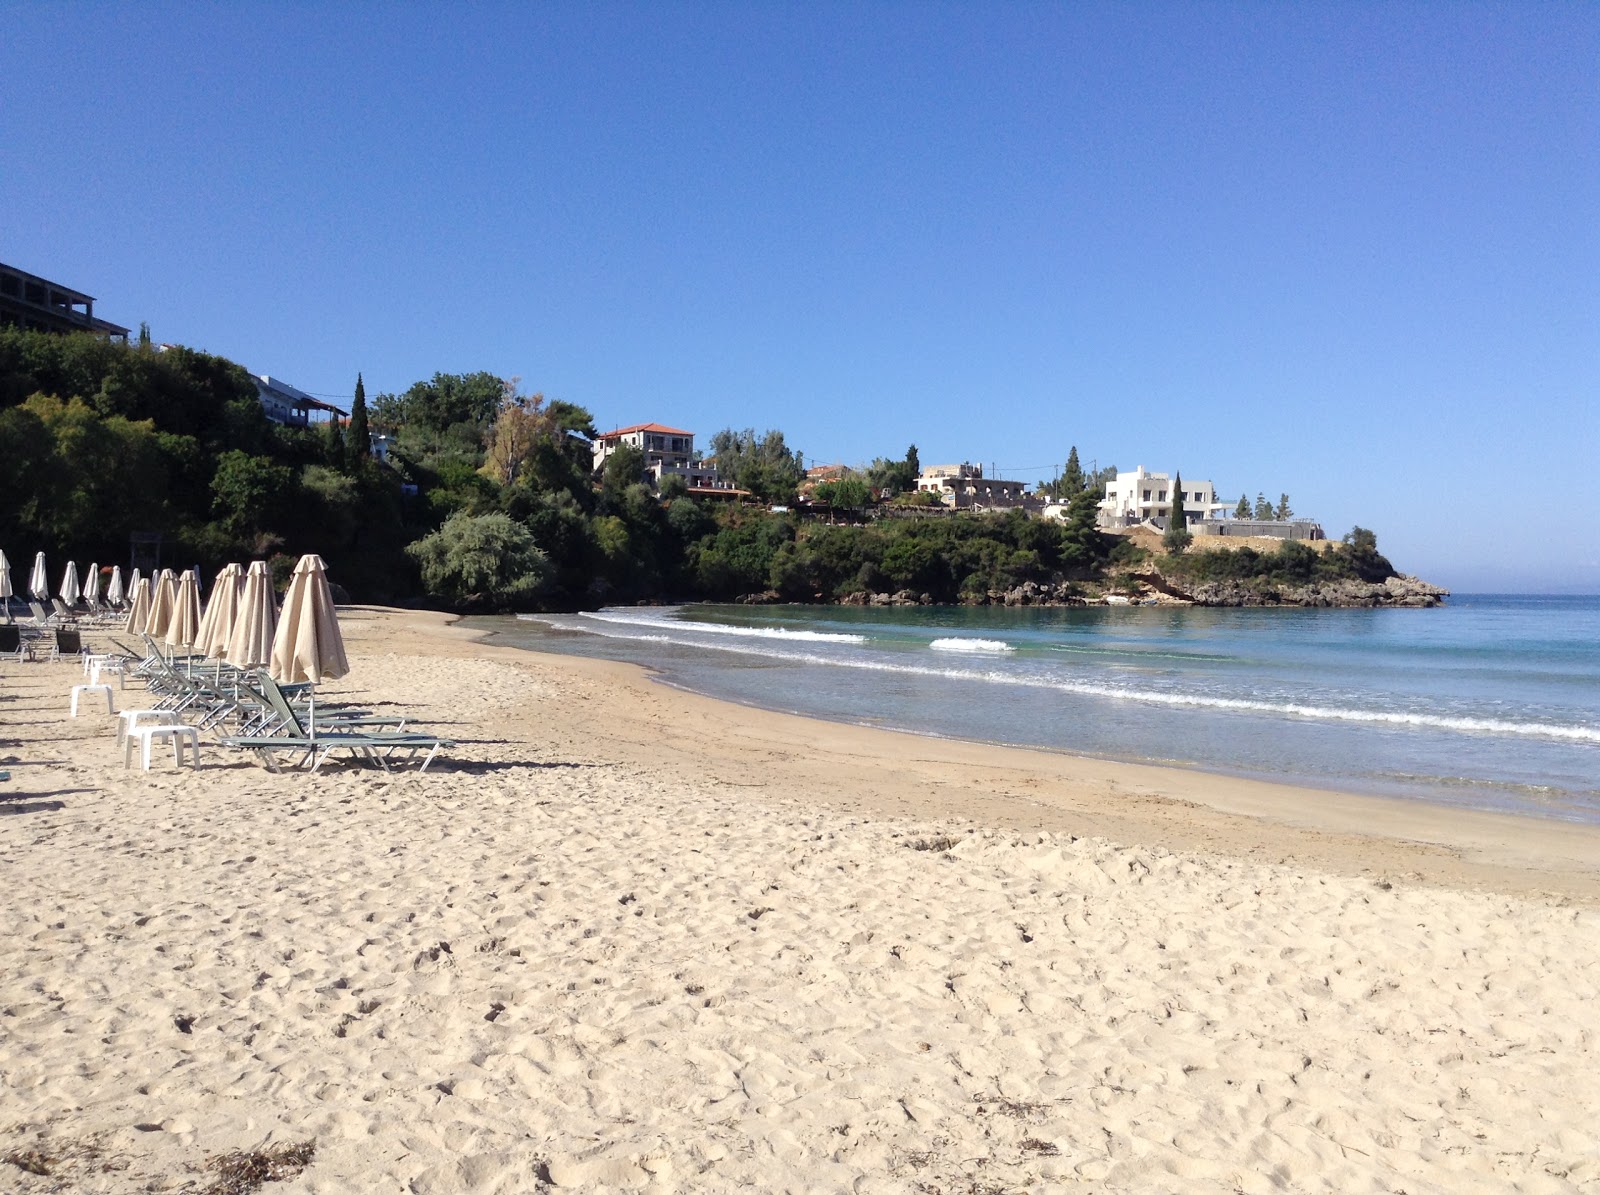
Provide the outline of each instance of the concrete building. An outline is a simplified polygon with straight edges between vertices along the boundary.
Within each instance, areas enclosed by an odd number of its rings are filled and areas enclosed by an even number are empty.
[[[630,445],[640,450],[644,457],[644,474],[658,487],[666,474],[683,476],[692,495],[715,497],[737,496],[741,493],[720,477],[713,461],[695,459],[694,433],[654,423],[647,423],[613,430],[596,437],[592,445],[593,467],[598,473],[610,457],[623,445]]]
[[[93,316],[93,297],[0,262],[0,326],[14,326],[26,329],[58,333],[85,332],[114,340],[126,341],[130,330]]]
[[[287,426],[305,428],[310,424],[310,411],[317,410],[329,413],[333,418],[342,418],[347,414],[343,410],[303,392],[281,380],[265,375],[253,377],[265,415],[270,421]]]
[[[1100,503],[1099,523],[1103,527],[1129,527],[1154,518],[1163,524],[1171,513],[1173,497],[1173,480],[1168,474],[1147,472],[1141,464],[1133,473],[1119,472],[1114,481],[1108,483],[1106,496]],[[1216,518],[1227,509],[1226,503],[1218,502],[1211,481],[1182,479],[1182,497],[1186,524],[1192,527],[1204,520]]]
[[[607,459],[625,444],[639,449],[643,454],[647,472],[658,466],[671,470],[685,470],[690,466],[694,452],[694,433],[655,423],[648,423],[621,428],[597,436],[592,445],[593,465],[596,472],[602,469]]]
[[[1026,482],[985,479],[981,465],[963,463],[958,465],[936,465],[923,468],[917,480],[917,491],[936,494],[945,506],[957,509],[1005,509],[1024,506]]]

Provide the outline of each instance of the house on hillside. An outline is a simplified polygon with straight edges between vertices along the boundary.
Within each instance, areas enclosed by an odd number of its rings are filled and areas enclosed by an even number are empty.
[[[936,495],[943,505],[950,508],[980,510],[1005,509],[1025,506],[1026,482],[984,478],[982,465],[964,463],[957,465],[936,465],[923,468],[917,480],[917,491]]]
[[[625,444],[639,449],[643,454],[647,472],[658,466],[668,470],[687,469],[694,456],[694,433],[655,423],[646,423],[617,429],[597,436],[592,445],[593,467],[596,472],[600,471],[609,457]]]
[[[126,342],[130,330],[93,316],[94,297],[0,262],[0,326],[13,326],[25,329],[57,333],[87,332],[104,338]]]
[[[644,457],[644,473],[658,488],[664,476],[674,474],[684,477],[691,494],[718,497],[742,494],[720,477],[713,461],[697,460],[694,447],[694,433],[655,423],[646,423],[618,429],[598,435],[592,443],[593,467],[597,474],[613,454],[625,444],[640,450]]]
[[[265,375],[253,376],[264,413],[268,420],[285,426],[303,428],[309,426],[311,411],[325,412],[332,418],[343,418],[347,413],[342,409],[318,399],[281,380]]]
[[[1174,491],[1173,480],[1168,474],[1149,472],[1141,465],[1133,472],[1118,472],[1115,479],[1107,484],[1106,497],[1100,502],[1099,525],[1108,529],[1134,526],[1152,519],[1163,525],[1171,513]],[[1227,508],[1226,504],[1217,501],[1214,486],[1210,481],[1182,479],[1182,498],[1186,525],[1193,527],[1203,521],[1217,519]]]

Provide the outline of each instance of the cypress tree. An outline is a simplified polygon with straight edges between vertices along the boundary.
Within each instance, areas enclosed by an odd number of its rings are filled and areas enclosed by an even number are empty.
[[[347,470],[347,457],[345,441],[339,419],[335,415],[327,421],[325,432],[325,455],[329,466],[342,472]]]
[[[1181,473],[1174,476],[1172,493],[1171,510],[1168,520],[1168,525],[1163,537],[1163,546],[1170,555],[1181,555],[1192,541],[1192,533],[1188,532],[1182,489]]]
[[[1247,495],[1242,494],[1238,504],[1234,512],[1234,517],[1237,519],[1247,520],[1251,518],[1252,510]]]
[[[364,468],[369,460],[371,448],[368,415],[362,376],[359,372],[351,410],[348,436],[346,440],[346,450],[353,468],[358,470]]]

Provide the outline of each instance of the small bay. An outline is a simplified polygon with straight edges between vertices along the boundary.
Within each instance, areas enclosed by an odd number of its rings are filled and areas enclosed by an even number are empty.
[[[668,683],[706,695],[800,714],[940,736],[1033,747],[1579,822],[1600,822],[1600,597],[1464,595],[1437,609],[1219,609],[1184,607],[1038,608],[755,606],[629,607],[580,614],[468,619],[504,644],[645,664]]]

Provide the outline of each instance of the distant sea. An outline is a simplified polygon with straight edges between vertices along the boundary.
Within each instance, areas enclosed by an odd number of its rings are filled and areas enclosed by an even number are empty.
[[[875,609],[801,606],[694,606],[607,609],[587,614],[468,620],[515,646],[646,664],[668,683],[719,698],[816,717],[962,739],[1027,746],[1577,822],[1600,823],[1600,597],[1464,595],[1437,609],[1227,609],[1148,607],[1035,609],[920,607]]]

